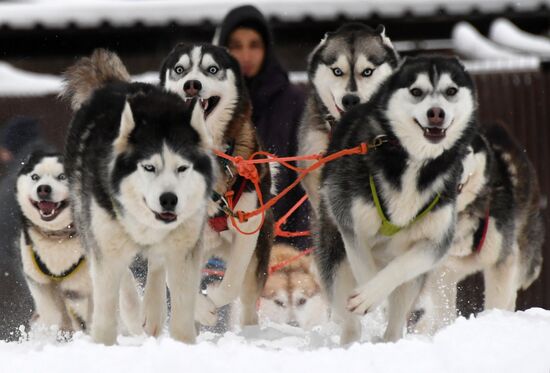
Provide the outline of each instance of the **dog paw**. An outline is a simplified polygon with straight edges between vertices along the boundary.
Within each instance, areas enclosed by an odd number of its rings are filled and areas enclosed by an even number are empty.
[[[163,323],[158,317],[146,317],[143,324],[143,329],[145,333],[149,336],[158,337],[162,331]]]
[[[361,287],[354,290],[352,294],[348,299],[347,308],[350,312],[360,315],[364,315],[372,310],[382,302],[384,298],[380,291],[372,287],[369,283]]]
[[[218,318],[217,311],[215,304],[207,296],[199,295],[196,300],[195,315],[195,320],[199,322],[200,324],[208,326],[215,326],[217,322]]]

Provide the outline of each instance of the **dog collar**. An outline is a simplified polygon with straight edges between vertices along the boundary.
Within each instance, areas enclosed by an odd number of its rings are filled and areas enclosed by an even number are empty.
[[[60,239],[71,239],[77,236],[77,231],[73,223],[67,224],[66,228],[54,231],[47,231],[42,229],[34,223],[31,223],[35,230],[43,236],[47,238]]]
[[[401,230],[410,226],[421,219],[426,215],[436,206],[439,201],[440,197],[440,193],[437,194],[430,204],[411,221],[407,225],[402,227],[394,224],[389,221],[386,217],[384,213],[378,197],[375,184],[374,179],[371,174],[369,178],[371,192],[375,206],[377,210],[379,216],[382,222],[379,233],[385,236],[393,236]]]
[[[84,255],[81,256],[78,261],[74,263],[71,267],[64,271],[60,274],[55,274],[51,272],[47,266],[41,259],[37,252],[33,249],[32,245],[29,245],[29,249],[30,249],[33,262],[38,271],[55,281],[61,281],[67,278],[75,273],[82,265],[86,260]]]

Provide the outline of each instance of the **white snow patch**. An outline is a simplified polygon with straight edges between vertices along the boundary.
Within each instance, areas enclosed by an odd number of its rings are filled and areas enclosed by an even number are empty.
[[[78,334],[71,343],[51,343],[35,338],[19,343],[0,343],[0,359],[3,371],[23,373],[28,372],[59,372],[63,371],[94,372],[172,372],[176,371],[195,372],[226,372],[255,373],[284,372],[423,372],[548,372],[550,368],[550,311],[539,309],[531,309],[524,312],[491,311],[467,320],[463,318],[440,332],[433,338],[411,335],[396,343],[357,343],[346,349],[337,346],[336,325],[329,324],[309,332],[288,326],[266,325],[262,327],[249,327],[237,332],[228,332],[221,336],[210,333],[200,334],[197,345],[189,346],[175,341],[165,335],[158,339],[139,337],[119,337],[117,346],[107,347],[92,343],[89,336]],[[365,321],[364,328],[374,333],[377,328]]]

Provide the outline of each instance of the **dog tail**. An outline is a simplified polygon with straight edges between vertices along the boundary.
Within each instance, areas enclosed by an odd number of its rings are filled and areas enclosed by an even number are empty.
[[[60,96],[65,99],[69,100],[74,111],[78,110],[83,103],[90,98],[93,92],[97,89],[109,83],[116,82],[130,82],[130,76],[126,68],[120,59],[115,53],[102,49],[96,49],[90,57],[85,57],[80,59],[64,73],[64,79],[63,88]]]

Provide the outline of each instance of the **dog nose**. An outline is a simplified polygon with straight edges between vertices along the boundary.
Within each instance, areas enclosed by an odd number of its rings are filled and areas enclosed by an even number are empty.
[[[430,125],[439,126],[443,124],[445,117],[445,113],[443,109],[438,107],[434,107],[429,109],[427,113],[428,121]]]
[[[200,81],[196,80],[189,80],[184,83],[184,92],[185,92],[187,96],[192,97],[197,96],[201,89],[202,89],[202,85]]]
[[[46,198],[50,195],[52,191],[51,186],[43,184],[37,187],[37,193],[40,198]]]
[[[159,199],[160,201],[161,207],[162,207],[164,211],[174,211],[175,208],[177,204],[178,200],[177,196],[173,193],[169,192],[166,192],[161,195]]]
[[[298,327],[300,326],[298,322],[294,320],[292,320],[287,323],[287,324],[294,327]]]
[[[360,101],[360,98],[357,96],[353,94],[346,94],[342,99],[342,103],[345,110],[348,110],[354,106],[358,105]]]

